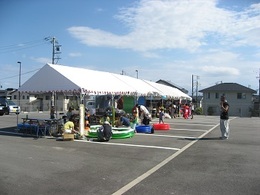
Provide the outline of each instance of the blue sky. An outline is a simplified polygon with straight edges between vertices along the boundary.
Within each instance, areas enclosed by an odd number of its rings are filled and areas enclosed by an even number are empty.
[[[61,58],[57,64],[112,72],[137,77],[136,71],[137,69],[139,78],[154,81],[161,79],[169,81],[187,89],[191,95],[191,81],[192,75],[198,76],[198,89],[203,89],[221,82],[235,82],[258,91],[258,79],[260,67],[260,0],[254,0],[119,0],[27,0],[0,0],[0,84],[4,88],[18,88],[19,65],[16,61],[22,62],[22,84],[47,63],[51,63],[52,49],[52,44],[44,38],[54,36],[61,46]]]

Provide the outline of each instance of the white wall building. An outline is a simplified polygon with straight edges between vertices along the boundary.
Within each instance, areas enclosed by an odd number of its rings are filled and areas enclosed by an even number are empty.
[[[250,117],[252,113],[253,107],[253,96],[256,92],[256,91],[249,88],[236,83],[223,83],[198,91],[203,93],[203,103],[202,101],[203,113],[206,115],[219,115],[220,113],[220,97],[224,94],[230,106],[229,114],[231,116]]]

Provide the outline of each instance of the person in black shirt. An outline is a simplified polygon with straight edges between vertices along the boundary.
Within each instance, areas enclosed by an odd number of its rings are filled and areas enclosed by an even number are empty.
[[[229,104],[228,104],[226,99],[225,96],[221,96],[220,107],[221,105],[220,116],[220,125],[221,135],[221,139],[228,139],[229,137],[229,112],[228,114],[229,110]]]

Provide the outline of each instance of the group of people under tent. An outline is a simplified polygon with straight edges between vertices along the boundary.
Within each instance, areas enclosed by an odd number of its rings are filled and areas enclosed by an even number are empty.
[[[132,109],[132,113],[131,114],[127,114],[122,108],[123,108],[123,99],[121,98],[120,97],[117,103],[117,107],[115,109],[115,119],[112,124],[116,127],[122,127],[120,126],[129,127],[135,129],[136,125],[149,125],[151,120],[152,120],[152,116],[146,106],[137,104],[136,103]],[[70,107],[66,115],[67,122],[64,125],[64,132],[67,133],[72,133],[79,134],[78,115],[73,112],[73,108]],[[104,123],[111,125],[112,123],[112,107],[107,107],[106,111],[102,117],[100,118],[99,123],[101,125],[106,124]],[[88,109],[86,107],[85,112],[85,134],[89,133],[87,132],[90,128],[90,114]],[[159,123],[164,123],[163,118],[164,120],[165,114],[166,115],[164,107],[160,107],[159,110]]]
[[[153,117],[155,117],[159,118],[159,123],[161,120],[163,115],[166,118],[171,118],[184,117],[182,118],[187,119],[189,118],[193,119],[194,110],[195,108],[193,103],[188,101],[184,102],[185,103],[175,100],[177,101],[172,101],[168,100],[163,102],[165,103],[162,103],[162,99],[161,101],[158,101],[156,107],[153,108],[153,114],[152,112]]]
[[[136,125],[140,124],[145,125],[149,125],[150,122],[152,118],[150,113],[147,108],[143,105],[140,105],[136,104],[132,109],[132,115],[126,113],[122,110],[118,110],[115,114],[115,121],[113,121],[114,126],[117,127],[123,127],[121,126],[128,127],[134,129],[135,129]],[[70,107],[64,119],[64,133],[74,133],[76,137],[80,137],[79,124],[79,115],[78,113],[74,111],[72,107]],[[107,124],[111,126],[112,122],[111,116],[109,113],[111,112],[105,112],[105,114],[100,118],[99,123],[101,125]],[[85,110],[85,133],[83,134],[87,135],[90,128],[90,123],[89,118],[90,116],[89,111],[86,107]]]
[[[132,109],[132,115],[126,113],[122,110],[116,110],[115,113],[115,118],[114,125],[117,127],[123,126],[128,127],[130,127],[134,129],[137,124],[149,125],[150,122],[152,118],[151,119],[151,115],[147,108],[145,106],[136,104]],[[110,112],[106,112],[100,120],[100,124],[102,124],[106,121],[108,121],[109,123],[113,122],[111,120],[111,118],[108,113],[111,113],[109,109],[108,111]]]
[[[144,105],[140,105],[136,104],[132,109],[132,116],[123,112],[117,112],[115,116],[115,120],[113,124],[117,127],[122,127],[120,126],[129,127],[135,130],[136,124],[143,125],[149,125],[152,118],[150,113]],[[73,133],[75,136],[75,138],[81,138],[82,136],[79,131],[79,115],[74,113],[73,112],[73,108],[69,108],[69,109],[64,119],[64,133]],[[229,106],[224,96],[221,99],[221,121],[220,125],[221,129],[222,139],[228,139],[229,133],[229,123],[228,112]],[[112,122],[109,114],[105,113],[99,122],[103,129],[107,129],[112,132]],[[190,116],[193,118],[192,106],[185,104],[182,108],[182,114],[185,119]],[[90,128],[89,117],[89,113],[88,109],[85,109],[85,136],[87,136]],[[165,113],[163,108],[160,108],[159,115],[159,123],[164,123],[164,117]]]

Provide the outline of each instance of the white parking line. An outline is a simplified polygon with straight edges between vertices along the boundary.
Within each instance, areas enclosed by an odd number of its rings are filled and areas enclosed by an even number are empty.
[[[183,136],[178,136],[170,135],[156,134],[148,134],[138,133],[134,135],[136,136],[140,136],[138,135],[143,136],[151,136],[160,137],[175,138],[181,138],[186,139],[184,138],[191,139],[197,139],[197,137],[193,137]]]
[[[211,127],[217,124],[199,124],[185,123],[169,123],[169,124],[174,126],[175,125],[179,125],[192,126],[200,126]]]
[[[100,144],[113,145],[124,146],[135,147],[150,148],[160,149],[171,150],[177,151],[181,149],[180,148],[164,147],[158,146],[144,145],[128,144],[119,143],[105,142],[97,142],[93,141],[81,140],[75,140],[73,141],[82,142],[86,142],[96,144]]]
[[[190,142],[185,146],[183,148],[176,152],[172,155],[167,158],[160,163],[155,166],[149,170],[132,181],[121,188],[117,191],[112,194],[115,195],[120,195],[126,192],[133,187],[155,172],[169,162],[179,155],[194,144],[201,138],[202,138],[205,136],[214,129],[218,126],[220,125],[218,124],[217,124],[209,130],[200,136],[198,137],[199,138]]]
[[[208,130],[202,130],[198,129],[194,130],[193,128],[193,130],[189,129],[177,129],[173,128],[175,129],[171,129],[169,130],[182,131],[196,131],[201,132],[205,132]]]

